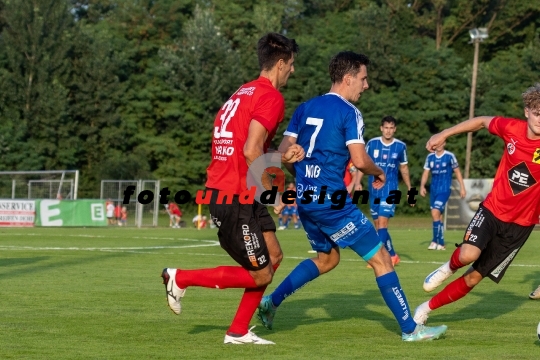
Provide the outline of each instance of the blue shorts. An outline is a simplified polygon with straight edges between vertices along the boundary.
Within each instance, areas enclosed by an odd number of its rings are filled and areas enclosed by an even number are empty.
[[[334,247],[338,246],[342,248],[354,245],[356,251],[363,259],[367,261],[373,257],[377,251],[381,248],[382,244],[373,226],[362,212],[353,204],[349,203],[342,209],[338,210],[328,209],[315,211],[311,210],[305,210],[300,206],[298,208],[307,237],[314,251],[327,253]]]
[[[284,215],[292,216],[293,215],[298,215],[298,213],[297,206],[289,205],[288,205],[283,209],[281,214]]]
[[[430,196],[430,208],[432,209],[436,209],[443,213],[451,193],[449,190],[448,192],[438,193],[431,193]]]
[[[396,204],[388,204],[385,200],[381,200],[379,204],[374,204],[374,199],[370,199],[370,210],[373,220],[377,220],[379,216],[384,216],[382,217],[390,218],[394,216]]]

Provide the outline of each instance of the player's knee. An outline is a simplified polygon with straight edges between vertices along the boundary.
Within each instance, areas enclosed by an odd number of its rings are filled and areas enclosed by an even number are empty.
[[[276,254],[271,254],[271,257],[270,255],[272,265],[280,264],[283,258],[283,253],[280,249],[279,252],[274,253]]]
[[[271,266],[269,265],[264,269],[255,273],[254,280],[257,286],[265,286],[271,283],[273,278],[273,271],[271,271]]]
[[[480,254],[480,251],[467,251],[465,248],[465,251],[462,247],[460,254],[459,255],[459,260],[462,264],[467,265],[477,260]]]
[[[475,271],[472,272],[465,275],[464,274],[464,279],[467,286],[471,288],[475,286],[479,283],[480,283],[483,278],[481,274]]]

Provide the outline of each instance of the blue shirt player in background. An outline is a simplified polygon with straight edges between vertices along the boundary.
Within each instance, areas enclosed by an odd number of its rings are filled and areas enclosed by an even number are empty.
[[[371,215],[380,238],[391,256],[394,266],[400,262],[400,257],[396,254],[388,228],[389,218],[394,216],[396,204],[392,203],[387,203],[387,199],[392,195],[392,191],[399,190],[398,185],[399,184],[398,171],[400,172],[408,190],[410,190],[411,186],[408,166],[408,162],[405,143],[395,138],[394,134],[397,130],[395,117],[387,116],[382,119],[380,128],[382,136],[371,139],[366,146],[366,150],[368,154],[377,166],[381,167],[384,171],[387,179],[385,186],[379,189],[374,188],[372,184],[373,178],[371,175],[368,180],[368,185]]]
[[[420,195],[424,198],[427,192],[425,187],[428,179],[430,171],[432,175],[430,190],[430,205],[433,222],[433,238],[428,248],[430,250],[446,250],[444,242],[443,229],[444,231],[443,220],[443,215],[446,204],[450,196],[451,190],[452,175],[455,173],[460,186],[460,198],[466,197],[466,192],[463,180],[456,157],[453,153],[445,150],[443,143],[441,146],[436,149],[435,153],[431,153],[427,156],[421,181],[420,190]]]
[[[269,296],[262,298],[257,315],[267,329],[272,329],[275,312],[284,299],[314,279],[336,267],[340,260],[340,248],[349,247],[373,267],[377,284],[385,302],[399,323],[404,341],[413,341],[437,339],[446,332],[446,326],[426,327],[416,324],[412,318],[409,306],[388,252],[381,242],[373,226],[352,201],[348,194],[343,178],[343,170],[351,158],[355,167],[367,174],[373,175],[373,188],[378,189],[384,185],[385,179],[384,171],[374,164],[366,152],[363,136],[364,124],[360,111],[353,105],[367,88],[367,67],[369,60],[366,56],[352,52],[341,52],[332,58],[329,69],[332,86],[329,93],[314,98],[300,105],[294,113],[279,149],[285,148],[292,144],[299,144],[306,152],[305,159],[294,166],[285,166],[296,178],[298,211],[312,249],[317,252],[317,257],[302,261]]]

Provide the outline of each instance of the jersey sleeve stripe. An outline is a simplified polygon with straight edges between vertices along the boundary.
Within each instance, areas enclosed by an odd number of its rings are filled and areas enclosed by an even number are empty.
[[[352,140],[346,141],[346,144],[347,146],[351,144],[364,144],[364,143],[363,139],[356,139]]]
[[[283,135],[286,136],[288,136],[296,138],[298,137],[298,134],[288,131],[285,131]]]

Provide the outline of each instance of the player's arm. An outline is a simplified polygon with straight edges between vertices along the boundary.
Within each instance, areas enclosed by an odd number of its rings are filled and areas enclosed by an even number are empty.
[[[411,186],[409,170],[407,163],[404,164],[400,164],[400,172],[402,176],[402,178],[407,187],[408,190],[412,189],[411,188]],[[416,205],[414,204],[408,204],[412,207],[414,207]]]
[[[412,189],[411,188],[410,176],[409,171],[408,164],[400,164],[400,172],[402,176],[402,178],[407,187],[408,190]]]
[[[466,191],[462,175],[460,170],[458,166],[454,170],[455,175],[456,173],[456,177],[460,185],[460,196],[461,198],[465,198],[466,194]]]
[[[243,150],[246,161],[248,167],[259,157],[264,154],[264,144],[268,136],[268,131],[262,124],[255,120],[251,120],[249,127],[248,134]],[[270,190],[272,187],[272,178],[268,172],[264,172],[262,178],[262,184],[266,190]]]
[[[490,116],[481,116],[466,120],[458,124],[444,130],[432,136],[428,141],[426,145],[426,149],[431,152],[434,152],[436,148],[440,147],[444,143],[448,137],[459,134],[469,132],[474,132],[484,128],[488,129],[491,122],[494,117]]]
[[[429,176],[430,170],[425,168],[421,178],[420,191],[420,195],[423,197],[425,197],[427,193],[425,186],[426,186]]]
[[[287,170],[291,175],[296,176],[293,164],[295,162],[300,161],[305,157],[305,153],[302,147],[296,143],[296,137],[285,135],[279,147],[278,146],[278,150],[282,155],[282,162]]]
[[[374,176],[373,188],[379,189],[385,184],[386,178],[384,172],[381,168],[376,165],[367,153],[365,149],[365,144],[359,143],[353,143],[348,145],[349,150],[353,164],[359,171],[365,174]]]

